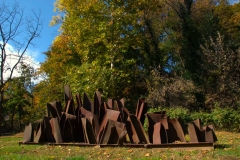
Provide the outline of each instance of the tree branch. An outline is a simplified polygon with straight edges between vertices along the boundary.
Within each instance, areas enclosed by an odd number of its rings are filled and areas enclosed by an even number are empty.
[[[3,3],[2,7],[0,9],[0,37],[2,40],[2,44],[0,44],[1,51],[1,55],[0,59],[1,63],[0,69],[1,79],[1,83],[0,90],[2,90],[6,83],[12,79],[14,71],[17,67],[23,58],[26,52],[30,45],[34,45],[32,43],[34,39],[40,36],[41,28],[42,24],[40,18],[40,11],[37,15],[33,10],[33,16],[32,16],[24,21],[23,16],[23,10],[20,10],[18,5],[16,2],[11,8]],[[17,62],[12,66],[14,67],[8,68],[6,70],[5,66],[7,61],[7,57],[8,53],[6,53],[6,48],[7,44],[13,46],[15,50],[16,50],[18,55],[15,58],[17,57]],[[21,37],[21,40],[16,39],[21,36],[24,32],[21,31],[23,24],[26,24],[26,31],[27,31],[25,40],[24,41]],[[10,70],[10,74],[8,78],[4,79],[5,78],[4,74],[8,69]]]

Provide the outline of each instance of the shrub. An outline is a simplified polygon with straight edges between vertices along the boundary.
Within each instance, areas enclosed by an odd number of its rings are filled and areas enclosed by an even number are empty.
[[[186,124],[196,119],[200,118],[203,126],[204,125],[209,124],[213,124],[217,130],[222,130],[229,131],[240,132],[240,111],[227,107],[225,108],[221,108],[217,106],[215,106],[213,110],[210,112],[206,112],[202,111],[198,112],[190,112],[190,110],[182,107],[178,107],[168,108],[165,107],[151,108],[147,111],[150,113],[151,112],[166,111],[166,114],[171,118],[181,118],[184,122]],[[147,130],[147,120],[146,118],[144,125],[145,130]]]

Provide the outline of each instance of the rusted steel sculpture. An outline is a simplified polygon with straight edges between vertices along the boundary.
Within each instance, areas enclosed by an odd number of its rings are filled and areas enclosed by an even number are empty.
[[[189,123],[188,124],[188,131],[190,138],[191,142],[213,142],[217,141],[217,138],[214,132],[214,130],[213,125],[208,125],[203,127],[201,124],[201,120],[199,119],[193,121]]]
[[[66,142],[70,142],[88,145],[123,145],[131,147],[163,147],[158,145],[164,145],[169,147],[168,144],[174,144],[179,141],[186,144],[184,129],[183,126],[178,119],[170,119],[167,115],[165,111],[152,113],[147,113],[148,106],[144,99],[139,99],[136,107],[136,111],[135,115],[129,113],[129,112],[124,106],[124,100],[112,99],[108,99],[107,103],[102,101],[101,94],[97,91],[95,92],[93,102],[92,102],[85,92],[82,100],[78,93],[76,96],[76,108],[70,88],[67,84],[64,88],[65,106],[64,110],[62,110],[62,104],[58,101],[52,102],[47,104],[47,115],[38,125],[36,131],[35,140],[34,138],[32,125],[30,123],[25,129],[23,143],[43,143],[66,144]],[[201,126],[201,121],[198,119],[188,124],[188,131],[192,145],[198,144],[201,142],[207,142],[212,143],[217,141],[213,126],[211,125]],[[148,122],[148,137],[143,127],[143,126],[146,115]]]
[[[138,139],[133,141],[133,142],[139,144],[143,143],[144,144],[148,144],[149,142],[148,137],[147,137],[142,125],[141,124],[140,120],[138,119],[137,118],[135,115],[131,115],[128,117],[128,121],[130,122],[133,134],[133,135]]]
[[[52,129],[52,133],[54,137],[56,143],[62,143],[63,142],[60,128],[59,124],[59,120],[57,116],[56,118],[51,118],[50,120],[50,124]]]
[[[34,132],[31,122],[29,125],[25,127],[24,135],[23,140],[23,142],[33,142],[34,138]]]
[[[186,142],[185,136],[182,125],[181,124],[178,119],[175,118],[171,119],[169,121],[169,126],[170,132],[168,133],[172,134],[168,137],[172,139],[169,141],[173,142],[177,141]]]
[[[167,138],[165,136],[160,136],[160,132],[162,129],[162,134],[162,135],[166,133],[164,133],[163,132],[165,132],[165,127],[163,130],[164,124],[166,128],[167,127],[166,120],[163,119],[167,119],[167,117],[165,113],[167,112],[163,111],[163,112],[147,113],[146,116],[148,120],[148,134],[150,143],[153,143],[153,136],[154,130],[155,132],[154,136],[157,138],[159,138],[157,139],[159,140],[155,139],[156,142],[167,142]],[[155,124],[159,122],[160,122],[160,124],[156,125],[156,127]],[[161,127],[160,129],[161,124],[163,127]],[[157,134],[157,133],[159,133],[158,137]],[[154,125],[155,127],[154,129]],[[158,126],[158,130],[157,128]]]
[[[207,125],[203,127],[203,129],[205,133],[205,141],[208,142],[216,142],[217,140],[217,138],[215,134],[213,125]]]
[[[151,135],[152,137],[152,143],[155,144],[162,144],[167,143],[167,135],[166,130],[162,123],[160,122],[158,122],[154,124],[153,135]]]
[[[102,99],[101,101],[101,95],[99,91],[96,91],[94,95],[94,114],[98,116],[99,116],[100,108]]]
[[[52,114],[50,115],[54,118],[58,117],[60,120],[62,112],[62,107],[60,102],[58,101],[54,101],[56,102],[47,103],[47,116],[50,117],[49,113],[50,114]]]
[[[93,127],[92,128],[92,124],[89,119],[85,118],[82,118],[82,122],[84,130],[84,134],[86,138],[86,143],[92,144],[96,144],[96,138]]]
[[[148,109],[147,104],[145,101],[145,99],[139,99],[137,105],[136,112],[135,116],[136,114],[136,116],[140,121],[143,126],[145,118],[145,114],[146,114]]]
[[[94,108],[93,104],[89,98],[86,93],[84,93],[83,104],[83,108],[90,112],[94,113]]]
[[[168,117],[166,118],[159,119],[159,123],[158,121],[154,126],[154,132],[153,143],[156,144],[158,144],[160,141],[160,144],[169,143],[173,143],[177,141],[185,142],[185,140],[184,136],[183,131],[177,119],[169,119]],[[156,132],[161,134],[157,135],[156,135]],[[156,142],[154,142],[158,139],[161,139]]]
[[[109,120],[117,121],[118,118],[120,113],[119,111],[107,109],[106,113],[105,114],[99,129],[99,131],[97,135],[97,143],[98,143],[102,142],[100,141],[102,137],[104,130],[107,126],[108,119]]]
[[[127,133],[125,130],[125,124],[123,123],[112,120],[109,119],[105,128],[102,134],[101,138],[99,142],[102,144],[120,144],[122,143],[124,138]]]

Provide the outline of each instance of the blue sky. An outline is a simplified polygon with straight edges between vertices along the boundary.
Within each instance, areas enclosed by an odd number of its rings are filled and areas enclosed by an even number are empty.
[[[13,3],[17,2],[19,4],[20,8],[24,9],[24,16],[29,16],[27,15],[32,14],[32,10],[34,10],[37,14],[40,10],[41,14],[42,26],[41,37],[34,40],[35,47],[31,46],[31,48],[30,46],[28,52],[32,54],[35,61],[39,62],[43,62],[45,59],[43,52],[47,51],[49,47],[54,39],[58,34],[58,30],[59,26],[55,26],[51,27],[50,25],[50,21],[51,21],[53,15],[56,15],[53,10],[54,10],[54,4],[55,0],[4,0],[6,4]]]
[[[53,15],[56,15],[53,10],[54,10],[54,4],[55,0],[4,0],[6,4],[7,3],[13,3],[16,1],[18,4],[19,2],[20,8],[24,8],[24,14],[27,15],[32,13],[31,10],[35,10],[36,12],[41,11],[41,18],[43,23],[42,27],[41,38],[35,39],[34,43],[37,45],[34,47],[30,47],[28,51],[29,53],[31,52],[35,61],[39,62],[43,62],[45,59],[43,52],[47,51],[49,47],[54,39],[58,34],[58,32],[59,26],[54,26],[52,27],[49,25]],[[237,0],[230,0],[230,3],[237,2]]]

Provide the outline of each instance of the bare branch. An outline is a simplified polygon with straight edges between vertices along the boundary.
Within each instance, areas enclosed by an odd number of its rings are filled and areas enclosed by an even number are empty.
[[[7,82],[12,79],[14,71],[22,60],[23,60],[24,55],[29,47],[30,45],[34,45],[33,42],[34,39],[40,36],[41,28],[42,24],[40,18],[40,12],[37,14],[34,10],[32,16],[28,16],[25,20],[23,17],[24,13],[22,9],[20,9],[18,4],[16,2],[13,6],[9,7],[3,3],[2,7],[0,7],[0,42],[3,44],[0,44],[1,54],[0,61],[1,67],[0,65],[1,82],[0,91],[4,87]],[[17,59],[16,63],[10,65],[7,61],[6,45],[8,45],[8,44],[14,47],[14,49],[17,53],[18,55],[14,58],[16,61],[16,57]],[[6,70],[11,73],[7,79],[4,79],[4,74]],[[22,27],[25,26],[25,32],[22,31]],[[21,38],[21,37],[25,34],[25,38]],[[13,67],[10,66],[13,65]],[[21,39],[19,40],[20,37]]]
[[[27,43],[23,49],[23,51],[19,54],[20,56],[17,62],[13,67],[11,70],[10,76],[9,79],[11,79],[13,74],[13,72],[21,60],[26,51],[30,44],[32,44],[32,40],[35,38],[40,36],[40,29],[39,29],[41,25],[40,16],[40,12],[38,16],[34,11],[34,14],[36,18],[37,19],[32,19],[27,21],[27,29],[30,35],[29,40],[28,38]],[[35,23],[35,27],[32,23],[32,20],[34,20],[36,24]]]

